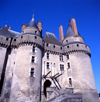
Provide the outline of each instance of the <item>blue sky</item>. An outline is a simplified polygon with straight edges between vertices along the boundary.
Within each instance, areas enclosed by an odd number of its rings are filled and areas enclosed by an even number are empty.
[[[100,51],[100,0],[0,0],[0,27],[3,27],[7,21],[8,25],[10,25],[12,26],[12,30],[20,32],[21,30],[21,26],[23,23],[28,24],[31,19],[33,14],[33,10],[34,10],[35,18],[35,22],[40,21],[42,22],[43,30],[43,36],[45,33],[46,29],[48,30],[46,31],[52,32],[52,30],[58,39],[59,39],[59,25],[63,25],[64,34],[66,32],[69,20],[69,16],[71,18],[75,18],[76,20],[78,31],[84,39],[85,43],[85,44],[89,45],[91,52],[92,55],[91,58],[92,65],[95,79],[97,88],[97,91],[100,92]]]

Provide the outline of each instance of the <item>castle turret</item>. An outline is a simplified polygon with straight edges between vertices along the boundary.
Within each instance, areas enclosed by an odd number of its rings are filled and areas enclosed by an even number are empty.
[[[16,49],[16,53],[14,65],[13,70],[12,76],[13,78],[12,82],[9,84],[11,84],[10,91],[9,102],[13,102],[20,101],[18,102],[24,101],[24,102],[28,101],[35,102],[39,102],[41,97],[41,84],[42,66],[42,52],[43,42],[41,37],[40,32],[35,22],[34,18],[32,18],[32,19],[29,23],[23,30],[21,35],[17,37],[12,39],[12,41],[11,45],[12,49]],[[3,101],[8,99],[8,97],[6,95],[7,87],[5,87],[5,90],[3,96]],[[5,83],[9,82],[8,81],[7,79]],[[12,65],[12,62],[11,63]]]
[[[65,33],[65,37],[63,41],[64,45],[64,50],[68,58],[67,63],[66,61],[68,68],[67,66],[67,71],[68,79],[67,79],[69,83],[69,87],[73,87],[74,89],[74,93],[78,92],[82,93],[83,102],[98,102],[98,98],[97,91],[96,87],[93,73],[92,68],[91,61],[90,59],[91,55],[89,46],[87,46],[84,42],[83,38],[78,34],[77,35],[77,31],[75,23],[75,18],[74,21],[74,25],[73,22],[69,23],[66,34]],[[73,28],[72,26],[71,24],[73,24]],[[72,19],[71,21],[73,21]]]

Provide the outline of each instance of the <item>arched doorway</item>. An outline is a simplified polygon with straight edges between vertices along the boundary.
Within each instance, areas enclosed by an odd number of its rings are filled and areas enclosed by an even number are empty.
[[[46,88],[51,86],[51,84],[52,84],[50,80],[46,80],[44,83],[44,91],[43,91],[46,98],[47,98],[47,93]]]

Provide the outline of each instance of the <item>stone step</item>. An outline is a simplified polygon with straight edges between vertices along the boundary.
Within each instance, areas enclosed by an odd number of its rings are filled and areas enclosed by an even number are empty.
[[[69,94],[71,93],[67,94],[69,93],[63,93],[65,94],[61,94],[57,96],[56,96],[53,98],[45,102],[82,102],[82,94],[78,93],[73,93]]]

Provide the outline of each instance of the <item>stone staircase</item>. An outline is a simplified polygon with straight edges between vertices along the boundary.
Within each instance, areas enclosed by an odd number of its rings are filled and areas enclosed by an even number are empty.
[[[41,102],[82,102],[82,94],[80,93],[73,93],[73,88],[66,88],[64,91],[63,89],[57,90],[57,89],[53,87],[49,87],[48,89],[47,87],[47,98],[45,99],[46,100]]]

